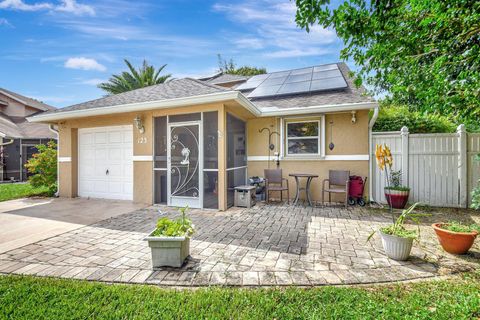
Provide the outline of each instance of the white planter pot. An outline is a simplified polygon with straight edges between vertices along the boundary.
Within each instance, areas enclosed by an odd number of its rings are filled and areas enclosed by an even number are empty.
[[[186,237],[164,237],[152,236],[151,234],[144,239],[144,240],[148,241],[148,244],[151,249],[152,261],[152,265],[154,268],[165,267],[181,267],[184,263],[186,259],[190,254],[190,238]]]
[[[386,255],[390,258],[394,260],[404,261],[408,259],[412,248],[413,243],[413,239],[409,238],[404,238],[396,236],[385,234],[380,231],[382,242]]]

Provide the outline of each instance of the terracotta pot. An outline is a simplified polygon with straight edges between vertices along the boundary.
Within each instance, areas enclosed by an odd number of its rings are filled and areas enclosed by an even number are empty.
[[[388,204],[394,208],[399,209],[404,209],[408,201],[409,195],[409,191],[397,190],[388,189],[384,189],[386,199],[387,199]]]
[[[436,223],[432,225],[436,233],[438,239],[441,245],[445,251],[454,254],[464,254],[468,252],[472,245],[478,233],[475,231],[467,233],[455,232],[447,230],[440,228],[445,224],[440,223]]]

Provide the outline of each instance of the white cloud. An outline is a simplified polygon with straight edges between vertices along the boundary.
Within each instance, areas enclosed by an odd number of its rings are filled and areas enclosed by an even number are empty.
[[[75,0],[63,0],[60,2],[62,2],[60,6],[55,7],[55,11],[70,13],[81,16],[82,15],[88,15],[93,16],[95,15],[95,11],[92,6],[77,3]]]
[[[104,79],[95,78],[91,79],[88,79],[80,81],[79,83],[82,84],[96,86],[101,83],[105,82],[106,80]]]
[[[88,15],[92,16],[95,15],[95,11],[92,6],[77,3],[76,0],[60,0],[60,4],[56,5],[50,2],[39,2],[31,4],[26,3],[22,0],[4,0],[0,2],[0,9],[6,9],[22,11],[33,11],[48,10],[58,12],[70,13],[76,15]]]
[[[7,9],[23,11],[35,11],[48,9],[52,9],[53,5],[50,3],[46,3],[44,2],[40,3],[28,4],[24,2],[21,0],[4,0],[0,2],[0,9]]]
[[[260,49],[264,48],[264,43],[262,39],[251,37],[247,37],[249,38],[242,38],[234,39],[233,41],[238,48],[245,49]]]
[[[73,69],[90,70],[102,71],[106,71],[106,67],[99,63],[94,59],[87,58],[83,57],[74,57],[66,60],[64,66],[67,68]]]
[[[0,26],[4,26],[8,27],[13,28],[13,26],[8,20],[4,18],[0,18]]]
[[[296,9],[294,1],[285,0],[281,1],[275,0],[248,0],[241,3],[234,3],[228,2],[222,3],[218,3],[213,6],[213,11],[224,13],[231,20],[236,23],[244,25],[250,30],[250,34],[235,35],[229,35],[233,44],[240,49],[264,49],[264,55],[273,58],[281,58],[311,56],[322,54],[326,51],[326,47],[338,40],[335,33],[331,30],[316,26],[312,27],[309,33],[299,28],[295,22],[295,15]]]

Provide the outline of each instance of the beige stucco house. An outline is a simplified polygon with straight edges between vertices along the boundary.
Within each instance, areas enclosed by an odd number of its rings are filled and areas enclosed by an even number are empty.
[[[47,112],[29,118],[30,122],[56,124],[59,131],[60,196],[123,199],[150,204],[162,203],[174,206],[184,206],[225,210],[233,204],[233,187],[245,184],[249,176],[263,176],[263,169],[276,167],[277,153],[284,177],[293,172],[315,173],[320,177],[312,182],[312,195],[315,200],[320,198],[321,182],[328,174],[328,169],[349,169],[353,175],[369,176],[369,110],[377,110],[377,103],[361,89],[354,86],[346,64],[338,63],[272,73],[250,77],[244,77],[221,74],[201,79],[180,79]],[[289,188],[295,188],[293,179]]]
[[[28,175],[24,165],[37,150],[35,146],[39,144],[48,142],[49,140],[56,139],[56,135],[53,131],[49,130],[49,125],[40,123],[29,123],[26,118],[41,112],[50,111],[56,108],[39,101],[0,87],[0,182],[5,181],[23,181],[27,179]]]

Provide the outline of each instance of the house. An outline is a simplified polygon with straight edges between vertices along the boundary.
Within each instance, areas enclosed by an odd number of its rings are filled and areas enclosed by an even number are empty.
[[[312,183],[312,197],[319,200],[322,180],[327,177],[329,169],[349,169],[353,175],[369,176],[369,111],[378,109],[377,103],[361,89],[354,86],[347,67],[343,62],[248,77],[221,75],[200,79],[185,78],[110,96],[39,114],[29,118],[32,123],[56,124],[59,128],[60,195],[64,197],[88,197],[131,200],[149,204],[163,203],[173,206],[185,206],[225,210],[233,204],[233,187],[245,184],[248,176],[263,176],[264,168],[275,168],[277,152],[284,177],[293,172],[317,173],[320,177]],[[290,180],[290,189],[295,190],[294,180]]]
[[[49,130],[49,125],[40,123],[31,123],[26,120],[26,117],[42,112],[56,110],[51,106],[36,100],[2,88],[0,88],[0,181],[10,180],[19,181],[25,181],[28,175],[24,165],[36,151],[35,145],[47,142],[52,139],[56,139],[56,135],[53,131]]]

